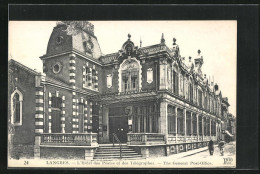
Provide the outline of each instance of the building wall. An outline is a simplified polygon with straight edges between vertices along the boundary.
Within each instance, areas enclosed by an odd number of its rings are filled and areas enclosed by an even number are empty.
[[[9,68],[9,75],[8,82],[9,86],[8,91],[8,121],[8,145],[9,153],[12,158],[18,159],[22,157],[31,158],[33,157],[33,151],[34,141],[35,131],[34,133],[35,125],[35,121],[34,117],[35,113],[35,94],[36,90],[35,85],[35,73],[32,73],[18,66],[13,62],[10,61]],[[15,90],[19,90],[23,95],[22,108],[22,124],[17,126],[11,123],[11,96]]]
[[[103,83],[103,93],[117,93],[118,91],[118,84],[119,86],[118,79],[119,79],[118,68],[114,68],[116,67],[112,65],[111,66],[107,66],[103,67],[103,75],[102,79]],[[110,74],[112,75],[112,85],[111,87],[107,87],[107,75],[111,75]]]
[[[156,64],[158,64],[153,60],[155,59],[148,59],[150,60],[146,60],[145,63],[142,64],[142,90],[155,90],[156,88],[156,72],[158,72],[158,69],[155,68],[157,68]],[[147,82],[147,71],[148,69],[152,69],[153,73],[153,81],[150,83]]]
[[[70,75],[69,77],[70,70],[70,66],[69,62],[70,60],[69,55],[62,55],[62,56],[51,58],[44,60],[43,59],[45,70],[46,76],[51,77],[67,84],[69,84]],[[53,66],[58,63],[60,63],[62,66],[61,71],[58,73],[54,73],[53,70]]]
[[[67,35],[65,29],[67,28],[54,27],[54,28],[49,40],[47,50],[47,55],[51,55],[60,53],[65,52],[71,50],[72,44],[72,37],[71,35]],[[62,36],[63,37],[63,41],[59,44],[56,43],[56,40],[58,36]]]
[[[51,114],[51,112],[49,112],[51,108],[50,107],[49,102],[51,99],[49,95],[50,92],[53,95],[51,96],[56,96],[56,92],[58,91],[59,95],[59,97],[65,96],[65,109],[64,107],[65,113],[65,133],[72,133],[72,92],[70,91],[61,89],[57,87],[47,86],[45,88],[45,118],[44,131],[45,133],[49,133],[49,122],[51,122],[51,120],[49,117]]]
[[[23,69],[18,66],[10,67],[11,71],[9,75],[9,85],[8,94],[9,98],[10,100],[11,99],[11,95],[16,89],[20,91],[21,92],[23,96],[22,109],[22,125],[20,126],[14,126],[14,131],[15,133],[13,139],[13,143],[16,144],[33,144],[34,142],[34,125],[35,103],[35,75],[30,73],[27,71]],[[10,121],[11,115],[10,111],[11,109],[11,102],[9,99],[9,121]],[[17,78],[17,81],[14,79]]]

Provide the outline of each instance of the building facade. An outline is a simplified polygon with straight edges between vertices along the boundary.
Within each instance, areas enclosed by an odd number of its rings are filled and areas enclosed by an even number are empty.
[[[200,50],[194,60],[190,57],[186,60],[180,54],[180,49],[175,38],[171,48],[166,46],[163,35],[157,44],[145,47],[137,46],[132,42],[130,33],[118,52],[106,55],[102,54],[97,38],[94,33],[94,27],[90,22],[74,21],[57,22],[50,37],[46,54],[40,57],[43,63],[43,74],[35,74],[35,82],[23,82],[29,84],[34,84],[31,94],[35,94],[30,98],[34,103],[30,111],[35,113],[33,119],[28,127],[31,131],[30,135],[34,138],[34,157],[46,157],[58,151],[74,154],[78,154],[79,158],[92,158],[101,144],[112,143],[115,137],[122,143],[126,144],[144,157],[174,154],[203,147],[211,140],[217,141],[223,138],[223,130],[227,129],[226,120],[228,113],[228,106],[217,84],[208,80],[201,70],[204,60]]]

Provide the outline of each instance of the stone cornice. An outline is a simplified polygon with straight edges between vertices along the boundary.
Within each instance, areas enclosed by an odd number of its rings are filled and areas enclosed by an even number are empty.
[[[68,51],[53,55],[45,55],[40,57],[41,60],[45,60],[51,58],[57,57],[59,56],[71,54],[75,54],[89,61],[98,65],[102,66],[102,63],[97,59],[95,59],[89,56],[85,55],[82,53],[74,49],[73,49],[69,51]]]

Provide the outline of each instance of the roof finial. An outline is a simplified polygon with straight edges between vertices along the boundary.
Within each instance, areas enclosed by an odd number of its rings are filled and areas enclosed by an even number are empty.
[[[128,34],[128,40],[130,40],[131,36],[132,35]]]
[[[163,32],[161,38],[161,43],[165,43],[164,34]]]
[[[173,43],[174,41],[173,45],[176,45],[175,41],[176,43],[176,38],[173,38]]]
[[[199,56],[201,52],[201,51],[199,48],[198,53]]]
[[[140,47],[142,47],[142,40],[140,36]]]

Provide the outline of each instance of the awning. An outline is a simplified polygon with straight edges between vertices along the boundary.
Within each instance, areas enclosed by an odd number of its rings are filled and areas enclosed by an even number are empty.
[[[225,130],[225,133],[231,137],[235,136],[233,135],[229,132],[229,131]]]

